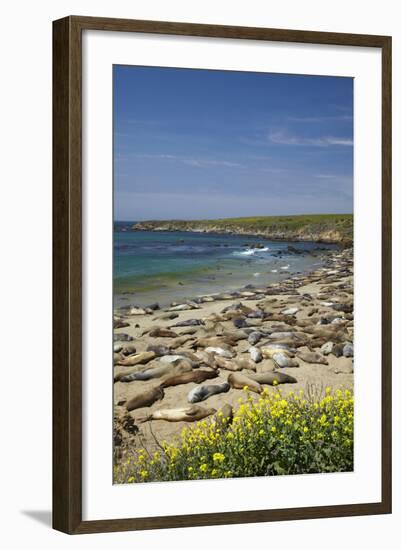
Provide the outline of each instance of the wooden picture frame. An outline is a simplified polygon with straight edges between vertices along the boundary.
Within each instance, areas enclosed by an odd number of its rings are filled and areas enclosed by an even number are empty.
[[[71,534],[229,524],[391,513],[391,37],[381,36],[195,24],[71,16],[53,22],[53,284],[53,528]],[[81,38],[83,30],[122,31],[126,32],[271,41],[378,48],[382,56],[382,355],[381,375],[382,385],[382,496],[379,502],[299,508],[199,514],[193,515],[82,521],[82,258],[82,166],[81,157],[82,97],[81,79],[82,67],[82,47]]]

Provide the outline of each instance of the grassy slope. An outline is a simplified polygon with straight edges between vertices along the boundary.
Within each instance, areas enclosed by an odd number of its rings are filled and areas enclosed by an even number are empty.
[[[227,231],[251,234],[262,234],[274,238],[283,238],[287,237],[301,240],[303,235],[308,241],[315,235],[317,240],[323,239],[326,234],[329,241],[332,236],[333,241],[348,243],[352,242],[353,230],[353,214],[314,214],[312,215],[272,216],[229,218],[210,220],[174,220],[142,222],[136,225],[138,229],[151,229],[155,227],[168,230],[183,230]]]

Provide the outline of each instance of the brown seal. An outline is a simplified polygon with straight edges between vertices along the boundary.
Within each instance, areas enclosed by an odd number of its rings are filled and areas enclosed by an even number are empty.
[[[174,365],[168,363],[155,367],[146,369],[141,371],[137,371],[126,375],[119,378],[120,382],[131,382],[135,380],[140,380],[145,381],[161,377],[167,375],[175,375],[191,371],[192,368],[188,360],[182,360]]]
[[[187,372],[180,374],[174,375],[164,380],[161,385],[164,388],[184,384],[192,382],[199,383],[203,382],[205,380],[215,378],[218,376],[219,372],[218,370],[215,371],[197,370],[195,371]]]
[[[188,408],[172,409],[163,409],[156,411],[152,413],[146,417],[137,421],[141,422],[145,422],[151,420],[164,420],[170,422],[177,422],[182,421],[187,422],[191,422],[199,420],[216,413],[216,409],[212,408],[204,408],[198,405],[194,405]]]
[[[233,388],[238,389],[244,389],[242,388],[247,387],[252,391],[256,393],[261,393],[263,389],[261,385],[256,381],[240,373],[233,373],[228,376],[228,381]]]
[[[148,407],[157,401],[163,399],[164,395],[164,391],[159,385],[133,397],[127,402],[126,407],[128,411],[131,411],[143,407]]]
[[[249,378],[256,381],[260,384],[274,385],[275,383],[279,384],[290,383],[295,383],[298,381],[293,377],[281,372],[262,372],[264,373],[249,374]]]
[[[304,352],[299,352],[297,353],[297,357],[304,361],[304,362],[318,364],[328,365],[328,363],[327,359],[323,356],[316,352],[312,352],[302,351]]]
[[[175,338],[179,336],[177,333],[167,328],[163,328],[157,327],[150,331],[149,336],[152,337],[160,337]]]

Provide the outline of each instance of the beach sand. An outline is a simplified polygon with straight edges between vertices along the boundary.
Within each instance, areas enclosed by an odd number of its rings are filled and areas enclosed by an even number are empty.
[[[296,383],[280,385],[276,387],[266,386],[272,391],[277,391],[277,387],[285,394],[302,390],[322,395],[328,386],[334,390],[343,387],[353,389],[353,358],[337,357],[332,353],[325,355],[328,365],[307,363],[297,356],[300,351],[312,351],[321,353],[320,346],[326,341],[331,341],[327,334],[322,338],[312,334],[314,330],[332,330],[335,338],[339,331],[345,336],[341,341],[353,343],[353,315],[349,307],[353,299],[352,249],[340,252],[333,252],[326,262],[326,266],[306,275],[297,275],[279,283],[256,289],[241,289],[246,294],[257,294],[199,303],[199,308],[174,312],[179,315],[173,320],[159,318],[166,315],[166,310],[156,310],[153,314],[129,315],[128,311],[118,312],[118,317],[130,325],[114,331],[115,335],[124,334],[131,336],[137,353],[145,351],[150,344],[168,346],[176,339],[163,337],[158,338],[150,337],[149,332],[156,327],[170,328],[179,335],[186,334],[189,329],[195,329],[192,339],[170,352],[179,355],[180,351],[198,351],[193,347],[194,339],[214,336],[217,329],[231,332],[241,330],[234,327],[232,319],[223,320],[222,310],[241,303],[256,312],[260,309],[273,315],[279,315],[280,321],[245,317],[246,323],[256,331],[264,331],[268,334],[275,330],[292,332],[307,340],[305,345],[297,348],[295,358],[300,367],[277,368],[277,371],[286,373],[296,378]],[[191,383],[165,388],[163,398],[152,405],[128,412],[124,404],[132,397],[159,385],[163,379],[158,378],[146,381],[136,380],[128,383],[114,382],[114,440],[117,459],[126,450],[144,447],[151,451],[157,448],[157,442],[171,441],[179,436],[186,423],[157,420],[140,423],[139,420],[160,409],[173,409],[191,406],[187,400],[188,392],[198,384]],[[239,398],[246,399],[246,391],[231,388],[228,392],[212,396],[198,405],[219,410],[227,402],[236,410]],[[232,362],[241,357],[249,358],[250,343],[242,338],[234,347],[236,355]],[[173,327],[177,322],[198,319],[206,322],[206,326],[184,327]],[[231,371],[220,369],[218,377],[203,383],[214,384],[226,382]],[[137,368],[142,370],[160,365],[160,356],[150,362]],[[114,365],[114,374],[131,372],[134,368]],[[258,373],[273,362],[265,360],[255,365]],[[294,314],[283,315],[283,311],[293,307],[300,309]],[[275,342],[269,337],[265,337],[256,345],[263,347],[263,342]],[[346,304],[346,312],[342,311],[340,304]],[[211,370],[205,365],[201,365],[201,370]],[[252,371],[242,370],[241,374],[248,374]],[[211,321],[219,319],[216,325]]]

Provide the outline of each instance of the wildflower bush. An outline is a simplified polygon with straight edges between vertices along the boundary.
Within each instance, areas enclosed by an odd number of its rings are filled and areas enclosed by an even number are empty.
[[[334,393],[327,387],[323,398],[305,397],[302,391],[296,394],[292,392],[284,398],[279,388],[265,389],[260,397],[254,398],[249,393],[246,400],[240,400],[232,422],[218,415],[213,421],[203,420],[188,428],[184,428],[178,441],[160,444],[160,451],[150,453],[144,448],[126,455],[123,461],[115,466],[114,477],[116,483],[242,477],[348,471],[353,470],[353,443],[354,405],[353,396],[349,390],[338,390]]]

